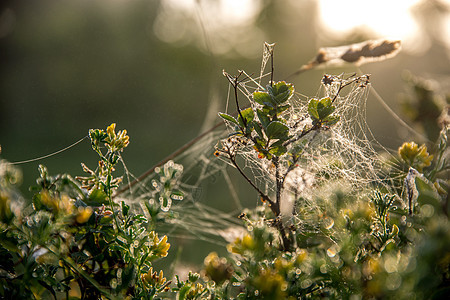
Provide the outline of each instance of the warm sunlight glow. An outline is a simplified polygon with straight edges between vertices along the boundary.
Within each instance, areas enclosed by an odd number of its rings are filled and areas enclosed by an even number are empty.
[[[263,39],[262,34],[253,24],[261,9],[261,0],[231,0],[209,1],[183,0],[163,0],[153,29],[156,35],[162,40],[167,42],[183,44],[194,40],[201,41],[207,50],[218,54],[225,53],[234,50],[242,55],[251,57],[258,54],[260,50],[260,44],[255,42]]]
[[[389,0],[368,1],[352,0],[344,0],[340,1],[330,0],[320,0],[319,4],[321,21],[324,30],[337,34],[344,34],[349,32],[358,28],[362,28],[379,36],[388,38],[399,39],[406,43],[408,40],[415,39],[419,30],[418,25],[415,21],[412,14],[412,8],[421,1],[419,0],[397,0],[393,1]]]
[[[233,24],[240,23],[246,23],[252,20],[259,11],[259,0],[225,0],[215,1],[210,3],[206,2],[199,3],[195,0],[165,0],[163,3],[182,10],[189,11],[195,11],[196,9],[207,10],[208,13],[212,13],[216,21],[224,23],[228,22]]]

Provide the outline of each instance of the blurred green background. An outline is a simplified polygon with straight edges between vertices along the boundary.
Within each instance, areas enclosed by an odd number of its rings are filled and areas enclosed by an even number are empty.
[[[124,159],[133,174],[137,176],[218,121],[217,111],[225,109],[228,84],[222,73],[223,68],[234,75],[239,68],[258,75],[264,42],[275,42],[275,80],[282,80],[316,55],[318,47],[343,45],[370,39],[391,37],[403,39],[403,50],[398,56],[382,62],[363,65],[360,70],[371,75],[372,85],[394,111],[401,115],[398,102],[399,95],[408,91],[401,75],[406,70],[434,81],[440,92],[448,91],[450,71],[449,55],[450,39],[449,1],[378,1],[374,4],[361,4],[357,1],[265,0],[100,0],[60,1],[52,0],[30,1],[2,1],[0,21],[0,140],[2,158],[13,162],[42,156],[63,148],[85,136],[90,128],[104,128],[114,121],[119,129],[126,128],[132,140],[124,154]],[[87,140],[73,148],[45,160],[21,165],[24,176],[22,191],[29,196],[28,187],[35,182],[38,164],[44,163],[52,174],[67,172],[74,175],[82,175],[80,161],[95,166],[96,158]],[[367,109],[367,121],[378,141],[389,149],[395,149],[411,136],[370,94]],[[322,75],[328,73],[355,72],[355,67],[343,69],[325,69],[306,72],[292,79],[298,91],[311,97],[317,93]],[[217,192],[227,189],[219,179],[198,200],[208,204],[233,209],[227,194]],[[256,203],[254,196],[248,203]]]

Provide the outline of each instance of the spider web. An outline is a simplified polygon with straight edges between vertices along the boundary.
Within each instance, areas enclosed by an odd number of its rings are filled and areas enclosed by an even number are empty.
[[[334,100],[336,108],[335,114],[340,116],[340,121],[329,129],[312,132],[297,143],[304,149],[295,172],[289,173],[286,179],[287,187],[297,195],[301,193],[303,198],[311,198],[318,193],[317,187],[321,186],[324,182],[347,186],[354,190],[362,191],[380,188],[388,192],[393,192],[393,181],[387,182],[388,177],[385,171],[386,167],[386,161],[381,160],[374,147],[377,143],[373,137],[366,121],[366,103],[370,87],[368,75],[359,76],[342,74],[338,76],[326,75],[318,92],[318,97],[329,97]],[[244,169],[251,174],[257,184],[270,194],[275,192],[274,168],[268,160],[258,158],[257,154],[251,147],[241,148],[239,154],[243,157]],[[292,136],[298,135],[305,126],[311,126],[311,121],[308,117],[307,109],[310,98],[300,93],[296,92],[290,103],[292,107],[284,112],[284,117],[288,122]],[[249,79],[241,83],[239,90],[249,101],[254,108],[259,105],[251,101],[251,96],[254,91],[261,91],[265,89],[260,82],[265,79],[268,83],[269,73],[263,73],[270,57],[271,47],[265,47],[260,75],[258,78],[251,78],[244,72]],[[340,90],[343,85],[347,85],[341,92]],[[268,182],[268,178],[273,179]]]
[[[373,137],[366,121],[366,103],[370,87],[368,75],[359,76],[346,74],[341,74],[336,76],[330,75],[323,80],[316,97],[330,97],[336,107],[335,115],[341,116],[339,122],[331,127],[310,133],[295,143],[294,147],[302,147],[301,157],[298,162],[297,167],[286,176],[283,196],[285,203],[280,205],[290,208],[299,196],[311,203],[320,195],[338,189],[358,191],[358,197],[364,197],[376,188],[393,193],[398,187],[386,174],[386,161],[381,159],[373,146],[378,144]],[[165,167],[178,169],[182,174],[172,180],[172,189],[182,192],[182,196],[169,194],[170,204],[160,204],[167,221],[157,230],[174,237],[180,237],[186,239],[198,239],[221,245],[231,241],[240,234],[241,222],[236,218],[244,206],[230,177],[232,170],[227,159],[213,156],[215,145],[235,130],[227,122],[226,126],[210,132],[188,149],[174,158],[176,163],[170,161],[129,189],[117,201],[124,200],[136,210],[150,217],[145,203],[157,204],[161,197],[157,185],[167,185],[167,180],[158,175]],[[270,195],[275,192],[274,168],[269,160],[258,158],[256,151],[250,145],[240,147],[238,163],[261,190]],[[259,77],[253,77],[242,70],[245,79],[238,86],[240,107],[258,106],[252,99],[253,92],[265,90],[264,83],[269,84],[271,73],[266,70],[274,46],[265,44]],[[283,116],[287,121],[291,136],[299,135],[303,128],[312,124],[307,112],[310,98],[296,91],[290,100],[291,108],[284,112]],[[204,182],[214,180],[218,175],[224,179],[235,210],[226,212],[213,208],[207,204],[213,195],[205,194]],[[226,104],[225,111],[233,111],[234,94],[230,83]],[[133,176],[127,171],[128,176]],[[341,90],[343,85],[347,86]]]

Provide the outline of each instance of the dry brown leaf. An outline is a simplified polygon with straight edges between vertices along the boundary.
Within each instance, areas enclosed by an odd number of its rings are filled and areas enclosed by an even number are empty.
[[[307,64],[302,66],[299,70],[292,74],[291,76],[296,75],[300,73],[317,67],[323,65],[331,65],[337,67],[350,63],[354,64],[358,66],[365,63],[381,61],[397,55],[401,48],[401,42],[398,40],[388,40],[369,40],[364,42],[342,46],[336,47],[330,47],[320,48],[316,57]]]

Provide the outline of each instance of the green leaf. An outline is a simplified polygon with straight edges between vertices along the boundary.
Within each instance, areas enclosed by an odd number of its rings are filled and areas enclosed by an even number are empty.
[[[320,100],[317,104],[317,112],[320,120],[323,120],[334,112],[336,108],[335,107],[332,103],[331,99],[328,97],[327,97],[320,99]]]
[[[245,125],[241,117],[242,114],[242,116],[246,122],[246,124],[248,124],[253,121],[254,117],[254,113],[252,108],[250,107],[241,111],[238,117],[238,121],[241,126],[244,127]]]
[[[288,109],[289,107],[290,109],[290,105],[288,104],[280,106],[277,107],[277,112],[280,113]]]
[[[286,141],[287,137],[286,138],[280,139],[270,145],[269,150],[270,153],[274,155],[279,157],[287,152],[287,148],[282,144]]]
[[[140,259],[139,257],[139,266],[145,265],[144,264],[150,253],[150,252],[147,251]]]
[[[284,144],[285,139],[277,139],[279,140],[274,141],[276,142],[270,143],[269,147],[271,148],[275,147],[282,146],[283,142]]]
[[[258,103],[265,106],[273,106],[272,99],[272,97],[266,92],[254,92],[253,95],[253,100]]]
[[[313,121],[313,123],[320,122],[324,122],[330,126],[335,124],[339,121],[340,117],[338,116],[330,116],[335,111],[336,107],[332,104],[332,100],[328,97],[326,97],[319,100],[315,99],[311,99],[308,105],[308,113]]]
[[[178,294],[178,298],[179,300],[183,300],[186,299],[186,296],[191,287],[189,284],[184,284],[180,289]]]
[[[263,138],[257,137],[255,138],[256,142],[255,146],[259,149],[260,149],[264,148],[266,144]]]
[[[308,105],[308,113],[313,121],[318,121],[319,119],[319,115],[317,111],[317,106],[319,101],[316,99],[311,99]]]
[[[261,126],[259,123],[253,122],[252,125],[253,123],[253,127],[257,133],[260,138],[263,138],[264,136],[262,131]]]
[[[270,153],[274,155],[279,157],[280,156],[286,153],[287,152],[287,148],[285,146],[279,145],[280,146],[271,147],[269,150]]]
[[[128,216],[128,214],[130,207],[126,204],[125,203],[123,200],[121,203],[122,210],[122,214],[124,217]]]
[[[0,245],[5,249],[12,252],[19,252],[20,250],[21,249],[17,246],[18,242],[13,238],[8,236],[8,231],[3,231],[5,232],[0,233]]]
[[[257,115],[259,120],[261,123],[264,129],[265,128],[268,126],[268,125],[270,121],[266,113],[265,113],[261,110],[258,109],[257,111]]]
[[[231,122],[237,125],[238,125],[238,123],[236,119],[232,116],[228,114],[224,113],[219,113],[219,116],[223,118],[223,119]]]
[[[287,126],[278,121],[273,121],[267,126],[266,130],[266,134],[269,139],[280,139],[284,138],[288,135],[289,129]]]
[[[335,124],[340,120],[340,116],[332,115],[330,116],[329,116],[322,121],[326,122],[327,127],[328,126],[331,126]]]
[[[107,199],[107,195],[106,194],[103,190],[97,189],[93,189],[89,194],[88,198],[86,199],[85,200],[86,204],[90,206],[100,206],[105,203],[106,203]]]
[[[286,84],[286,82],[282,81],[276,83],[272,86],[268,85],[267,87],[268,93],[272,99],[271,98],[273,104],[278,105],[279,105],[287,101],[291,96],[293,94],[294,88],[292,84]]]

